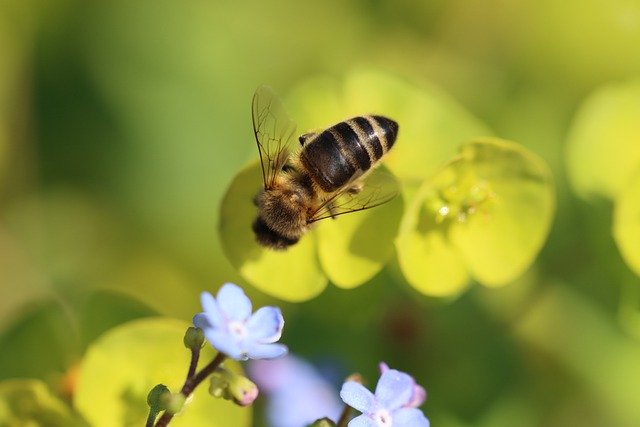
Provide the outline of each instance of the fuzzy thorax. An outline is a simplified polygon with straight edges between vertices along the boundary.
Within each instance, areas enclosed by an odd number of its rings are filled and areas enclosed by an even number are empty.
[[[257,201],[258,205],[259,216],[270,229],[283,236],[290,239],[299,239],[308,229],[308,196],[304,191],[299,188],[294,188],[283,186],[278,186],[275,188],[267,190],[258,195]]]

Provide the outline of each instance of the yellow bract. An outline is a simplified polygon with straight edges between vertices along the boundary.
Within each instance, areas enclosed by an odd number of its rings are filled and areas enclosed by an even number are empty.
[[[514,143],[496,139],[486,139],[464,145],[459,154],[431,179],[424,182],[406,212],[396,244],[400,267],[412,285],[426,294],[439,296],[455,294],[463,289],[470,277],[487,286],[502,286],[514,280],[530,266],[546,239],[555,208],[554,189],[552,178],[547,166],[536,156]]]
[[[623,257],[629,266],[636,274],[640,275],[640,167],[631,181],[619,195],[615,202],[613,226],[613,235]]]
[[[265,293],[289,301],[303,301],[313,298],[323,290],[328,282],[326,276],[322,271],[317,260],[314,231],[308,234],[286,251],[275,251],[261,247],[256,240],[251,226],[257,215],[257,209],[252,202],[257,192],[262,186],[262,178],[260,164],[256,161],[244,168],[236,177],[228,189],[221,206],[219,230],[222,246],[229,260],[238,270],[244,279]]]
[[[155,318],[133,321],[111,329],[90,346],[82,363],[74,396],[74,406],[92,426],[144,426],[148,411],[146,403],[147,394],[158,383],[166,384],[172,392],[178,392],[184,381],[191,353],[181,344],[184,334],[189,325],[185,322],[167,318]],[[216,399],[208,394],[207,384],[202,384],[195,392],[182,411],[172,421],[170,425],[195,427],[202,426],[249,426],[251,421],[251,409],[242,408],[220,399]],[[204,346],[201,356],[201,367],[212,359],[215,353],[209,345]],[[226,361],[224,366],[240,369],[234,361]]]
[[[613,235],[624,259],[636,273],[640,274],[640,174],[640,79],[626,82],[606,85],[597,90],[586,100],[575,118],[567,144],[567,161],[569,173],[575,191],[583,196],[598,195],[614,202]]]

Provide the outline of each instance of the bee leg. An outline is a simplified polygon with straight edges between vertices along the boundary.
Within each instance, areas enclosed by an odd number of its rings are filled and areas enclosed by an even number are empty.
[[[310,139],[317,135],[317,133],[309,132],[311,133],[306,133],[299,136],[299,141],[302,146]]]
[[[331,217],[332,220],[335,220],[336,218],[335,211],[334,207],[332,203],[330,203],[327,207],[328,212]]]

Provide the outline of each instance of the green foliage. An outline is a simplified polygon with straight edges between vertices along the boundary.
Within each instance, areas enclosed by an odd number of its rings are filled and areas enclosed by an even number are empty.
[[[362,212],[341,216],[334,221],[324,220],[317,225],[317,229],[283,254],[258,247],[250,229],[256,210],[250,203],[262,184],[258,166],[251,166],[237,175],[228,190],[221,207],[220,235],[225,253],[246,280],[267,293],[287,300],[298,301],[312,298],[324,288],[327,278],[338,287],[351,288],[365,283],[381,270],[393,254],[393,246],[404,204],[402,198],[397,198],[386,205]],[[390,75],[371,70],[359,69],[348,74],[342,82],[321,78],[310,79],[292,90],[286,105],[291,107],[291,115],[300,125],[299,133],[318,129],[359,114],[373,113],[387,115],[400,123],[399,137],[392,151],[385,157],[384,166],[393,172],[402,187],[413,188],[435,171],[437,166],[455,154],[457,143],[486,132],[486,128],[450,99],[433,88],[417,87]],[[382,175],[379,168],[368,177],[368,185],[376,185]],[[422,258],[415,263],[425,264]]]
[[[603,408],[610,425],[633,426],[640,418],[640,408],[636,403],[636,397],[640,392],[640,384],[637,380],[640,376],[640,346],[635,342],[629,342],[612,320],[606,316],[589,301],[578,296],[563,284],[556,284],[544,291],[536,305],[514,325],[516,334],[523,340],[540,349],[555,360],[570,373],[581,380],[578,386],[579,393],[587,393],[593,400],[593,405]]]
[[[172,391],[178,392],[183,382],[189,365],[190,353],[180,344],[188,323],[166,318],[152,318],[127,323],[111,330],[97,340],[89,347],[80,369],[74,400],[75,408],[94,426],[144,426],[148,409],[146,403],[148,392],[159,382],[168,386]],[[244,426],[250,424],[250,411],[210,397],[205,387],[199,387],[182,412],[170,424],[177,426]],[[200,360],[207,364],[214,354],[212,347],[204,347]]]
[[[598,195],[614,202],[613,229],[613,235],[624,259],[636,273],[640,275],[640,248],[638,244],[640,232],[639,202],[640,198],[640,117],[640,80],[632,80],[622,83],[612,83],[601,87],[595,91],[586,99],[575,117],[567,143],[567,165],[574,189],[580,196]]]
[[[574,190],[582,196],[596,195],[610,199],[614,198],[627,187],[634,172],[640,165],[640,91],[640,81],[635,80],[622,83],[612,83],[601,87],[592,93],[582,104],[573,121],[567,143],[567,168]]]
[[[24,426],[29,425],[55,427],[68,427],[84,425],[72,413],[68,406],[57,397],[53,395],[44,383],[38,380],[22,379],[0,381],[0,426]]]
[[[399,138],[384,164],[399,178],[409,206],[404,214],[402,229],[396,240],[396,229],[403,205],[399,199],[382,207],[319,224],[317,230],[283,254],[260,248],[249,230],[256,210],[249,205],[261,181],[258,166],[247,168],[236,177],[223,200],[220,225],[221,239],[229,258],[247,280],[269,294],[291,300],[310,299],[324,288],[326,277],[340,287],[351,288],[362,284],[379,272],[391,255],[391,242],[396,241],[400,266],[407,280],[425,294],[444,296],[458,293],[467,283],[470,276],[487,286],[500,286],[512,281],[529,267],[544,242],[550,226],[555,206],[553,185],[550,172],[542,160],[515,144],[497,140],[490,140],[463,145],[459,154],[434,176],[436,165],[443,162],[455,146],[444,141],[456,141],[484,131],[482,126],[447,98],[431,90],[422,90],[387,75],[361,70],[348,75],[342,87],[327,80],[312,80],[293,90],[291,98],[294,114],[305,126],[313,120],[328,124],[365,112],[384,112],[400,122]],[[317,239],[320,267],[317,263],[313,239]],[[423,182],[417,194],[411,189]]]
[[[640,275],[640,163],[639,167],[635,175],[627,184],[615,200],[615,204],[613,220],[613,235],[624,259],[635,273]]]
[[[489,139],[462,145],[459,155],[423,184],[406,212],[397,241],[399,264],[408,281],[419,290],[430,295],[451,295],[462,289],[470,276],[486,286],[501,286],[513,281],[530,266],[545,241],[553,216],[555,203],[553,183],[550,172],[542,160],[527,150],[511,142],[494,139]]]
[[[8,409],[4,397],[20,390],[66,417],[54,393],[72,397],[74,369],[96,336],[133,318],[159,314],[188,320],[197,309],[198,293],[245,277],[244,288],[257,305],[279,305],[273,296],[300,303],[281,305],[286,322],[283,338],[293,351],[375,378],[377,359],[404,367],[429,389],[426,412],[437,427],[636,426],[639,313],[639,148],[640,2],[625,0],[431,1],[302,2],[290,0],[227,2],[87,1],[71,0],[48,2],[12,0],[0,3],[0,301],[0,379],[12,381],[1,385],[0,413],[17,426],[33,421]],[[357,113],[387,114],[401,123],[398,143],[383,164],[398,178],[402,196],[374,210],[323,221],[288,254],[266,254],[254,246],[250,228],[256,208],[250,203],[260,184],[259,170],[242,167],[256,157],[249,112],[252,92],[261,83],[277,88],[301,132],[324,127]],[[528,273],[500,288],[495,272],[514,277],[536,254],[532,230],[529,249],[508,239],[521,227],[508,219],[521,215],[522,197],[536,185],[503,190],[518,203],[495,207],[491,225],[475,212],[464,224],[431,215],[443,203],[439,196],[428,200],[430,186],[458,179],[473,187],[473,180],[452,170],[461,147],[490,134],[517,142],[550,164],[557,187],[557,210],[552,231]],[[131,399],[130,415],[144,407],[145,388],[163,379],[153,372],[135,394],[114,389],[108,401]],[[463,213],[486,197],[484,186],[472,198],[454,190],[443,195]],[[161,350],[186,353],[179,334]],[[240,199],[221,207],[230,182]],[[265,427],[258,399],[255,427]],[[543,226],[526,211],[522,223]],[[493,286],[464,289],[473,280]],[[181,362],[176,374],[180,383],[187,367]],[[118,374],[106,359],[101,371]],[[550,209],[540,196],[531,200]]]
[[[376,275],[391,257],[393,253],[393,240],[396,234],[403,208],[401,198],[397,197],[384,205],[360,212],[321,221],[317,228],[318,254],[323,270],[334,285],[344,288],[353,288],[366,282]],[[367,185],[376,186],[381,179],[388,180],[396,180],[387,173],[376,173],[385,169],[381,167],[372,173],[367,180]]]

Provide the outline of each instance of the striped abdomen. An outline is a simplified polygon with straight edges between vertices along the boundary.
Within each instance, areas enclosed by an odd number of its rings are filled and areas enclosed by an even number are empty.
[[[390,150],[396,139],[399,125],[394,121],[382,116],[360,116],[336,124],[311,138],[305,140],[300,156],[300,160],[313,179],[323,191],[328,192],[336,191],[368,170]]]

